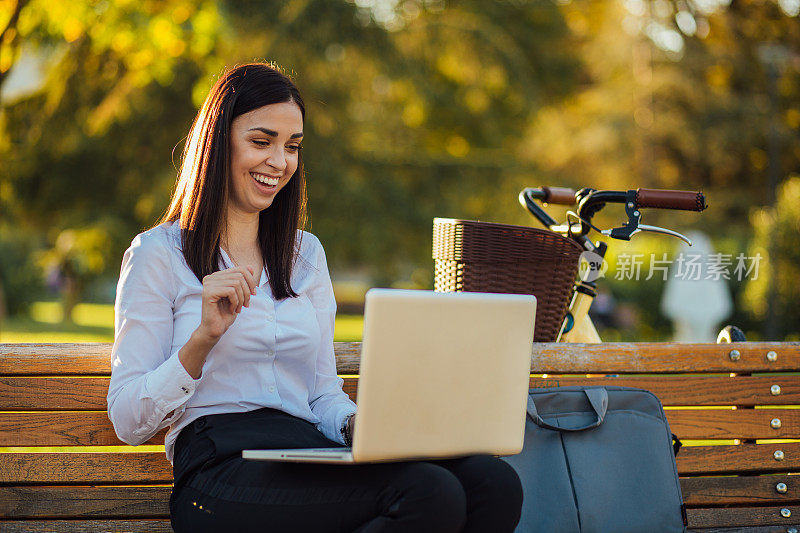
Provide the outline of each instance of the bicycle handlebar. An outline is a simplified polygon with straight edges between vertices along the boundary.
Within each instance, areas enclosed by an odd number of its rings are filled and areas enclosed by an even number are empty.
[[[540,187],[544,194],[542,201],[547,203],[570,206],[576,204],[575,190],[570,188],[554,187],[546,187]]]
[[[695,211],[701,211],[706,208],[705,197],[702,192],[653,189],[634,189],[626,191],[597,190],[589,188],[583,188],[576,192],[572,189],[556,187],[525,188],[519,195],[520,203],[546,227],[557,232],[571,235],[589,250],[587,243],[592,244],[585,237],[591,227],[591,218],[608,203],[620,203],[625,205],[625,210],[629,218],[628,224],[624,227],[626,236],[612,235],[616,238],[628,239],[637,226],[641,216],[638,210],[642,208],[656,208]],[[541,208],[538,202],[565,205],[578,204],[577,210],[579,230],[575,231],[572,222],[561,226]]]
[[[699,192],[689,191],[646,189],[641,188],[636,190],[636,203],[637,207],[646,207],[695,211],[701,212],[707,207],[703,193]]]
[[[702,211],[707,207],[703,193],[692,191],[686,191],[651,189],[640,189],[625,191],[614,191],[583,189],[578,192],[579,202],[578,213],[580,217],[589,220],[607,203],[633,203],[631,207],[636,208],[645,207],[697,211]]]

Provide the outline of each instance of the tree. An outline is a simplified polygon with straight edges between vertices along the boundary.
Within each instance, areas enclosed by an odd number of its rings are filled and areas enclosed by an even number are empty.
[[[12,224],[42,237],[48,250],[46,262],[63,268],[65,306],[70,310],[87,282],[101,273],[115,271],[122,252],[133,234],[150,224],[165,204],[174,173],[170,165],[172,149],[188,128],[195,110],[189,95],[220,35],[220,17],[213,2],[205,0],[156,2],[47,2],[35,0],[18,3],[11,52],[3,45],[3,58],[18,53],[20,39],[32,52],[53,58],[41,90],[11,102],[5,100],[0,111],[0,156],[5,166],[0,181],[0,215],[7,228]],[[68,235],[76,236],[66,249],[62,245]],[[96,239],[81,237],[103,235],[101,250]]]

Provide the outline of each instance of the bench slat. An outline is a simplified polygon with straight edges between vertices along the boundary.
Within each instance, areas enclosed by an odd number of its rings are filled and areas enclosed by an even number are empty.
[[[148,518],[169,516],[168,501],[172,487],[151,487],[129,486],[108,487],[54,486],[27,486],[9,487],[0,487],[0,516],[7,518],[73,518],[77,517],[94,518]],[[797,505],[800,501],[800,482],[793,476],[778,475],[768,476],[680,478],[685,503],[689,508],[727,505],[767,504],[778,505]],[[784,482],[788,488],[787,494],[776,493],[775,484]]]
[[[727,505],[761,504],[784,505],[800,503],[800,481],[796,476],[780,475],[761,476],[715,477],[681,478],[680,483],[685,504],[689,507],[705,507]],[[785,483],[788,491],[784,494],[778,493],[775,488],[778,483]]]
[[[4,376],[25,375],[110,375],[110,358],[112,343],[59,343],[55,344],[43,343],[26,343],[14,344],[6,343],[0,345],[0,375]]]
[[[74,518],[78,517],[99,518],[169,518],[168,501],[172,487],[137,487],[133,486],[105,487],[27,486],[29,487],[0,487],[0,516],[7,518]]]
[[[6,533],[95,533],[103,532],[126,533],[173,533],[168,519],[154,519],[152,520],[44,520],[32,521],[16,521],[0,520],[0,530]],[[784,533],[787,527],[800,527],[796,523],[767,527],[724,528],[702,529],[702,533]]]
[[[772,444],[753,444],[710,446],[684,446],[678,454],[676,459],[678,472],[682,475],[742,474],[778,473],[793,472],[800,471],[800,443],[774,443]],[[772,456],[777,449],[784,453],[784,460],[778,461]]]
[[[531,378],[531,388],[537,388],[564,386],[621,386],[643,389],[654,393],[665,406],[716,406],[793,405],[800,404],[800,376],[777,374],[773,376],[712,376],[633,376],[601,377],[549,376],[545,378]],[[774,385],[780,386],[780,395],[773,395],[770,388]]]
[[[95,446],[124,445],[116,436],[112,424],[104,411],[62,411],[58,412],[0,413],[0,446]],[[672,431],[682,439],[762,439],[797,438],[800,434],[800,409],[748,409],[726,410],[667,410],[666,414]],[[147,444],[164,444],[165,429],[148,440]],[[770,421],[777,417],[782,423],[779,429],[771,428]]]
[[[708,529],[690,529],[689,532],[706,533],[786,533],[787,528],[793,527],[795,528],[800,527],[796,524],[787,524],[784,526],[772,526],[738,527],[728,528],[730,527],[716,527]]]
[[[800,342],[756,342],[750,343],[709,344],[651,343],[612,343],[590,344],[543,343],[534,345],[531,372],[535,374],[553,374],[588,373],[611,374],[650,373],[695,373],[699,371],[706,373],[738,373],[796,371],[800,366]],[[730,359],[729,352],[734,349],[740,351],[740,357],[736,362]],[[778,358],[773,362],[767,361],[766,354],[771,350],[776,352]]]
[[[8,447],[49,446],[92,446],[125,445],[117,437],[106,412],[38,412],[36,413],[0,413],[0,446]],[[164,444],[165,428],[148,440],[145,444]]]
[[[684,406],[689,405],[712,406],[736,405],[740,406],[767,405],[800,405],[800,376],[777,374],[773,376],[700,377],[692,376],[631,376],[582,378],[570,376],[531,377],[531,387],[541,388],[546,387],[583,385],[594,386],[623,386],[644,389],[653,392],[665,406]],[[80,378],[74,377],[0,377],[0,411],[17,410],[105,410],[109,378],[105,377]],[[355,401],[358,378],[344,377],[344,390]],[[780,394],[776,396],[770,391],[773,385],[780,386]]]
[[[162,452],[122,453],[4,453],[0,466],[0,483],[11,484],[46,484],[77,483],[92,484],[171,483],[171,466]],[[800,443],[781,443],[777,444],[746,444],[734,446],[687,446],[682,448],[676,459],[680,475],[743,474],[777,473],[800,470]],[[784,461],[776,461],[773,456],[775,450],[784,451]]]
[[[735,410],[667,410],[666,414],[671,430],[681,439],[765,439],[798,438],[800,434],[800,410],[794,409],[739,409]],[[779,429],[772,428],[770,424],[772,420],[777,418],[782,423]]]
[[[724,344],[635,343],[568,344],[560,343],[537,343],[533,345],[531,370],[533,374],[637,373],[693,373],[699,370],[709,373],[739,373],[796,371],[800,366],[800,342],[753,342]],[[0,376],[43,375],[110,375],[111,343],[57,344],[32,344],[0,344]],[[357,374],[361,344],[337,342],[334,346],[337,360],[338,374]],[[742,354],[737,361],[732,361],[728,355],[733,348]],[[768,361],[765,354],[773,349],[778,355],[775,362]]]
[[[125,453],[11,453],[3,454],[0,464],[0,483],[7,484],[162,484],[172,482],[172,469],[163,452]]]
[[[0,530],[4,533],[98,533],[104,532],[123,533],[173,533],[169,520],[163,519],[154,519],[152,520],[51,520],[27,521],[14,521],[0,520]]]
[[[779,506],[777,507],[716,508],[708,509],[687,509],[687,516],[690,528],[712,528],[746,526],[760,526],[779,525],[785,528],[799,522],[800,514],[800,506]],[[781,516],[780,511],[785,507],[791,511],[791,517],[787,518]]]
[[[79,378],[75,377],[0,377],[0,411],[30,410],[106,410],[107,406],[106,400],[110,378],[104,377]],[[343,390],[354,400],[356,396],[357,378],[344,378]]]
[[[78,343],[70,344],[22,343],[18,344],[0,343],[0,376],[49,376],[53,375],[68,376],[109,376],[111,371],[111,343]],[[339,374],[357,374],[360,351],[360,343],[338,342],[334,344]]]
[[[17,410],[103,410],[107,408],[106,399],[108,388],[109,378],[102,377],[86,378],[64,377],[6,377],[0,379],[0,411]]]

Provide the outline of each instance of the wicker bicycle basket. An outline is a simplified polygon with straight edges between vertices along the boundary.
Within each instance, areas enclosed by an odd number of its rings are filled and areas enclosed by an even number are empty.
[[[537,298],[536,320],[534,342],[550,342],[555,341],[567,311],[578,269],[581,247],[573,241],[548,230],[509,225],[464,220],[435,218],[433,228],[433,257],[435,261],[435,290],[439,292],[478,292],[532,294]]]

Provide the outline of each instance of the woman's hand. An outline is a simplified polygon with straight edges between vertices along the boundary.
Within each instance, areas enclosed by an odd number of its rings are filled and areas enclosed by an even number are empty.
[[[233,323],[243,307],[249,307],[250,297],[255,294],[256,281],[252,267],[236,267],[213,273],[204,277],[202,281],[203,287],[202,300],[201,323],[197,331],[209,340],[215,341],[219,339]]]

